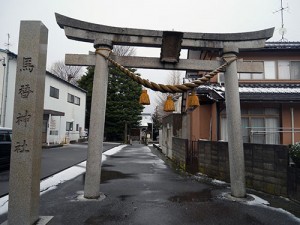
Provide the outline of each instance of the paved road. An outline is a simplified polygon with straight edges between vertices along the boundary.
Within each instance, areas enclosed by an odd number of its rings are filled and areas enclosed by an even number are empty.
[[[281,224],[298,225],[300,221],[285,212],[267,206],[233,201],[224,197],[224,193],[230,193],[227,185],[214,185],[204,181],[199,182],[179,173],[168,166],[160,159],[161,155],[153,149],[142,145],[134,145],[125,147],[115,155],[108,156],[102,167],[102,172],[100,189],[106,196],[102,201],[88,200],[81,200],[77,197],[82,193],[84,181],[84,174],[60,185],[55,189],[41,196],[40,207],[40,215],[49,216],[54,216],[48,225],[92,225],[96,224],[107,225],[126,225],[130,224],[145,225],[175,225],[179,224],[198,225],[204,224],[235,225],[266,225]],[[0,216],[0,222],[5,220],[5,216]],[[281,202],[286,200],[278,198]]]
[[[55,148],[43,149],[42,155],[41,170],[41,179],[44,179],[52,175],[72,166],[86,160],[87,156],[87,144],[74,144],[66,145],[62,147]],[[0,173],[0,197],[7,194],[8,192],[9,171],[5,171]],[[120,144],[116,143],[112,143],[104,142],[104,152]]]

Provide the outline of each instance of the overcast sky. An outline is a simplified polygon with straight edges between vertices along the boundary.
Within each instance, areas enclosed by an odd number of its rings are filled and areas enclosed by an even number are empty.
[[[275,27],[274,37],[269,41],[279,41],[281,37],[278,30],[281,26],[281,13],[273,13],[280,9],[280,0],[180,0],[149,0],[145,1],[141,0],[30,0],[7,0],[1,1],[0,28],[0,48],[7,49],[7,34],[10,33],[10,50],[17,54],[18,52],[18,44],[19,26],[21,20],[41,20],[49,30],[48,44],[47,69],[56,61],[63,60],[66,53],[74,53],[85,54],[93,50],[92,44],[74,41],[66,38],[63,31],[56,23],[54,12],[70,17],[89,22],[113,26],[159,30],[170,30],[191,32],[212,33],[228,33],[252,31]],[[284,13],[284,25],[287,30],[285,37],[288,41],[300,41],[299,23],[300,21],[300,0],[283,0],[283,6],[288,8]],[[143,77],[156,82],[164,83],[170,71],[166,72],[146,70],[139,70]],[[155,50],[146,51],[143,49],[137,49],[137,55],[154,56],[159,57],[159,51]],[[166,74],[166,78],[162,78],[162,74]],[[148,112],[152,111],[151,106],[149,108]],[[182,57],[186,56],[183,52]]]

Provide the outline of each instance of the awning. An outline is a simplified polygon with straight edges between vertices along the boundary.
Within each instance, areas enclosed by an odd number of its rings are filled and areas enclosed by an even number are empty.
[[[65,116],[65,113],[63,112],[61,112],[53,110],[44,109],[44,116],[46,114],[47,115],[51,114],[53,116]]]

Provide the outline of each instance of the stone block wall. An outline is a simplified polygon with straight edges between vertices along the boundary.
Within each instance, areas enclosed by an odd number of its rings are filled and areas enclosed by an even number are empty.
[[[287,196],[287,179],[288,157],[288,147],[281,145],[246,144],[244,144],[245,166],[246,182],[246,186],[250,188],[272,194]],[[229,167],[228,144],[227,142],[199,141],[199,171],[211,177],[229,182],[230,182]]]
[[[229,171],[229,166],[228,147],[228,143],[226,142],[217,142],[203,141],[199,141],[199,160],[198,158],[199,166],[199,172],[200,172],[216,179],[222,180],[228,182],[230,182]]]
[[[188,146],[188,141],[187,139],[183,139],[174,137],[172,139],[172,146],[173,152],[172,159],[180,168],[185,170],[186,166],[186,150]]]
[[[282,145],[276,145],[254,144],[246,143],[244,146],[245,166],[246,187],[276,195],[289,196],[297,200],[300,196],[297,192],[300,188],[300,179],[295,178],[300,177],[300,170],[292,174],[293,176],[289,175],[289,180],[287,175],[292,173],[288,172],[289,166],[288,146]],[[227,142],[216,142],[201,140],[198,143],[198,171],[216,179],[222,180],[230,183],[228,144]],[[172,142],[173,155],[172,159],[181,169],[186,169],[187,150],[188,146],[188,140],[179,138],[173,137]],[[297,179],[298,183],[294,183]]]
[[[246,179],[246,183],[247,187],[252,188],[256,190],[260,190],[270,194],[281,195],[287,196],[287,172],[289,160],[288,157],[288,146],[282,145],[274,145],[252,144],[244,144],[245,163]]]
[[[300,168],[292,167],[288,167],[288,193],[289,197],[294,199],[300,202]]]

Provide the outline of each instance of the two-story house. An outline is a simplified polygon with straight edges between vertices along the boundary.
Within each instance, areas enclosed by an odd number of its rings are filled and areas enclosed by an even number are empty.
[[[241,73],[237,74],[239,79],[239,88],[241,108],[243,139],[245,143],[278,144],[292,144],[300,141],[300,42],[267,42],[265,48],[257,50],[246,51],[242,51],[238,54],[238,58],[247,61],[262,61],[264,65],[264,73]],[[187,130],[185,138],[192,140],[205,139],[215,141],[223,140],[227,142],[227,132],[226,109],[225,102],[226,100],[224,83],[224,74],[219,74],[219,76],[211,80],[209,84],[197,88],[197,94],[200,100],[200,107],[193,110],[189,110],[186,105],[186,95],[183,95],[182,104],[182,112],[185,116],[185,125]],[[190,51],[188,55],[193,58],[204,59],[217,57],[216,53],[195,51]],[[187,78],[201,76],[201,73],[195,74],[191,74],[187,73]]]

